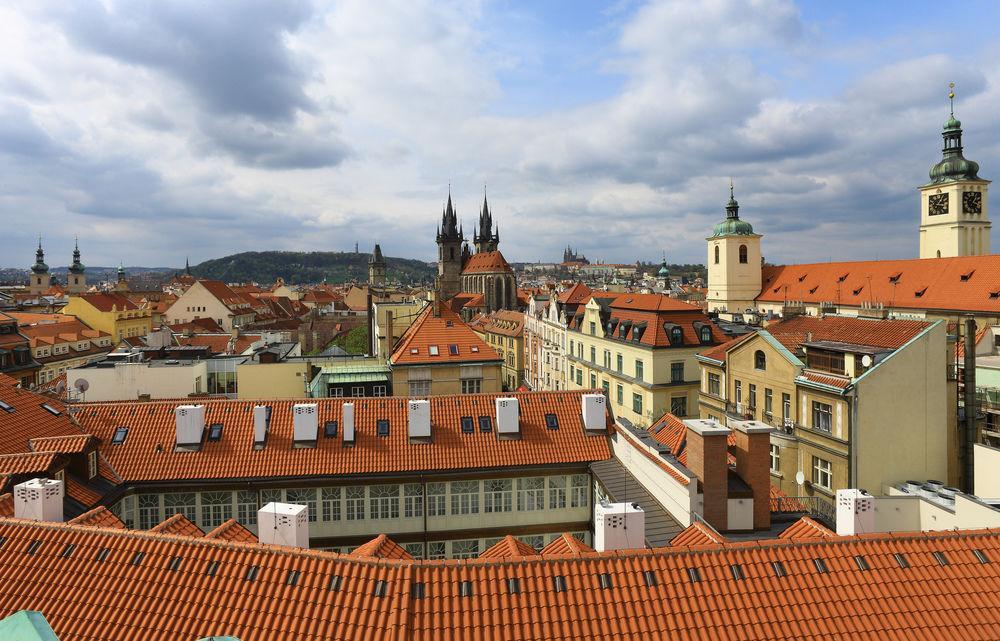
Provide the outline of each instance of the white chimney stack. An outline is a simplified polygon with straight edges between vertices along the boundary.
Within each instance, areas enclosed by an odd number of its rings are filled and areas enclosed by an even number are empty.
[[[862,490],[856,489],[844,489],[836,491],[836,530],[838,535],[845,536],[875,532],[875,498]]]
[[[176,445],[181,446],[196,446],[201,444],[205,426],[205,405],[180,405],[175,408],[176,432]]]
[[[607,427],[606,418],[606,397],[602,394],[584,394],[582,397],[582,415],[585,429],[589,431],[605,431]]]
[[[431,434],[430,403],[428,400],[410,400],[408,403],[408,434],[409,438],[429,438]]]
[[[270,502],[261,508],[258,512],[258,538],[260,543],[302,548],[309,548],[308,513],[308,507],[304,505]]]
[[[495,400],[497,431],[498,435],[516,436],[520,434],[519,427],[519,401],[516,397],[496,398]]]
[[[298,403],[293,406],[293,431],[295,443],[315,443],[317,439],[318,429],[318,404],[314,403]]]
[[[344,403],[342,406],[343,442],[353,444],[355,441],[355,420],[354,403]]]
[[[63,522],[63,508],[64,486],[63,481],[54,479],[36,478],[14,486],[14,518],[39,521]]]
[[[254,431],[254,446],[263,446],[266,441],[269,425],[269,421],[268,416],[269,410],[268,406],[258,405],[253,407]]]
[[[595,548],[598,552],[625,549],[641,549],[645,547],[645,513],[637,503],[608,503],[602,502],[595,506]]]

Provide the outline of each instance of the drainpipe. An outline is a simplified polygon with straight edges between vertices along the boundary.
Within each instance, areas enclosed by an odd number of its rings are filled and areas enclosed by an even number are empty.
[[[856,472],[858,468],[856,439],[858,438],[858,390],[856,385],[851,385],[850,390],[851,407],[848,416],[848,488],[857,488],[858,485],[856,476]],[[881,488],[877,488],[877,492],[881,493]]]
[[[974,469],[973,448],[976,441],[976,369],[975,346],[976,324],[974,316],[968,315],[965,321],[965,343],[964,366],[964,403],[965,407],[964,422],[964,440],[963,444],[964,462],[964,471],[963,488],[966,493],[973,494]]]

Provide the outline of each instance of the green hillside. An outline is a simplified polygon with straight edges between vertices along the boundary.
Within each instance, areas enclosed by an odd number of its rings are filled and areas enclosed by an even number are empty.
[[[325,281],[332,284],[354,281],[367,282],[369,254],[348,252],[304,252],[266,251],[262,252],[246,252],[206,261],[191,268],[194,276],[232,282],[246,282],[271,283],[280,277],[290,284],[317,283]],[[431,282],[436,270],[422,261],[407,259],[386,257],[388,280],[406,283]]]

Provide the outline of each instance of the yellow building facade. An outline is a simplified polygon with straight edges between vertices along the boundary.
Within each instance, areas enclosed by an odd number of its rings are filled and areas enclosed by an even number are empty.
[[[68,303],[61,311],[61,313],[74,316],[91,328],[109,334],[116,343],[126,338],[144,336],[150,333],[152,326],[152,314],[150,310],[138,305],[119,293],[107,292],[105,293],[84,294],[77,296],[70,296]]]
[[[515,391],[525,381],[524,314],[510,310],[499,310],[475,320],[470,324],[474,331],[489,345],[495,350],[502,360],[501,375],[502,387],[504,391]]]

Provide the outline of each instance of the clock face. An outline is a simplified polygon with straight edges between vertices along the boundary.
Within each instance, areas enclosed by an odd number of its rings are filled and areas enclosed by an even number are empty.
[[[963,192],[963,207],[964,213],[971,214],[978,214],[982,212],[982,192]]]
[[[949,209],[949,194],[935,194],[928,197],[928,207],[929,215],[936,215],[947,214]]]

